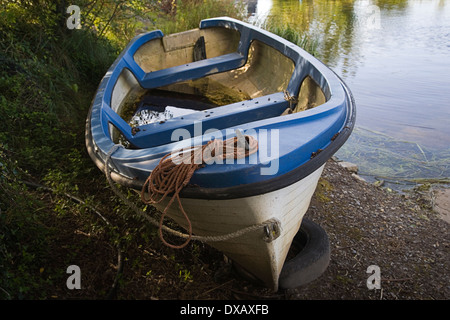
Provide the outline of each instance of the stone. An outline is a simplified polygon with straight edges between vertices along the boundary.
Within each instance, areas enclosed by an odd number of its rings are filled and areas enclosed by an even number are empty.
[[[340,166],[341,166],[349,171],[353,173],[357,173],[358,171],[358,166],[355,164],[348,162],[342,161],[344,162],[338,162]]]

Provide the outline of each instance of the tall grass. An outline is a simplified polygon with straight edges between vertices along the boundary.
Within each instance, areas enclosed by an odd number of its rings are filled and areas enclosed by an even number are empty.
[[[95,38],[89,31],[83,30],[67,33],[62,30],[53,30],[43,22],[37,23],[30,19],[26,12],[19,7],[12,6],[5,9],[2,14],[6,18],[0,20],[0,119],[0,143],[6,145],[13,154],[20,167],[36,175],[45,174],[47,169],[61,163],[65,148],[75,146],[74,136],[79,135],[95,88],[118,52],[103,40]]]
[[[117,54],[116,49],[103,40],[97,38],[87,30],[66,31],[55,27],[52,8],[44,7],[41,12],[36,5],[31,12],[15,2],[2,2],[0,8],[0,192],[0,299],[45,298],[47,294],[46,289],[56,278],[56,272],[50,271],[51,277],[43,277],[44,271],[49,272],[48,264],[52,259],[50,238],[58,231],[56,226],[49,226],[53,209],[44,201],[42,196],[29,189],[22,181],[40,181],[51,172],[66,172],[64,184],[71,185],[86,178],[89,167],[83,159],[84,142],[83,135],[85,119],[91,100],[99,81]]]
[[[104,181],[102,174],[95,169],[85,151],[84,138],[85,118],[98,84],[124,44],[138,31],[134,27],[148,22],[143,31],[160,28],[166,34],[196,28],[202,19],[220,16],[227,16],[244,20],[242,7],[236,4],[234,0],[190,0],[178,1],[171,12],[162,14],[161,7],[149,12],[140,11],[139,2],[129,2],[135,5],[116,20],[113,12],[101,12],[104,21],[111,22],[108,26],[104,24],[100,35],[90,27],[69,31],[61,25],[61,18],[66,18],[64,10],[62,16],[54,17],[58,5],[64,9],[65,1],[7,1],[0,1],[0,299],[41,298],[48,297],[46,289],[65,274],[60,270],[48,270],[54,259],[52,250],[60,250],[60,244],[54,244],[55,236],[66,232],[62,220],[55,219],[55,214],[74,213],[70,216],[63,216],[71,222],[81,218],[82,214],[76,207],[68,209],[69,204],[56,196],[47,197],[41,192],[29,189],[22,181],[30,179],[58,191],[74,193],[80,192],[92,199],[97,196],[93,190]],[[269,30],[303,47],[311,46],[310,42],[290,27],[285,28],[281,24],[267,26]],[[110,0],[105,2],[105,9],[119,7],[123,2]],[[101,7],[91,10],[92,22],[100,15]],[[111,206],[109,202],[96,198],[95,206]],[[94,5],[95,1],[86,1],[81,3]],[[115,211],[126,212],[118,206]],[[157,6],[158,1],[148,2]],[[133,19],[125,19],[133,13]]]
[[[277,19],[269,19],[264,22],[261,27],[266,30],[275,34],[297,45],[316,57],[318,54],[318,47],[319,43],[317,39],[310,38],[305,34],[288,24],[287,25],[283,22]]]
[[[222,16],[226,16],[242,20],[245,18],[242,2],[233,0],[184,0],[176,2],[176,9],[172,16],[159,17],[155,22],[157,27],[167,34],[179,32],[195,28],[198,28],[199,24],[202,19],[212,18]]]
[[[103,19],[110,22],[110,29],[104,28],[101,36],[92,28],[84,27],[80,30],[68,30],[64,26],[66,2],[45,0],[33,1],[0,1],[0,299],[24,299],[47,298],[53,284],[61,285],[62,269],[51,269],[56,256],[65,254],[61,247],[54,239],[67,233],[64,223],[78,222],[81,226],[85,223],[81,209],[71,206],[56,193],[48,198],[42,191],[31,189],[22,181],[27,180],[48,186],[61,193],[67,192],[90,199],[96,197],[95,206],[108,207],[114,201],[97,198],[96,190],[101,189],[105,177],[95,168],[85,150],[84,135],[85,121],[90,104],[101,79],[130,35],[136,32],[133,26],[137,25],[133,19],[114,20],[114,12],[101,12]],[[237,17],[233,1],[205,0],[189,0],[180,2],[173,14],[160,16],[160,12],[139,12],[138,1],[134,3],[133,14],[153,17],[156,25],[147,26],[153,30],[158,23],[166,33],[198,26],[199,21],[204,18],[225,15]],[[126,2],[109,0],[100,2],[113,9]],[[93,19],[97,17],[102,7],[95,7]],[[54,16],[60,6],[63,10],[61,15]],[[86,1],[80,3],[95,5],[95,1]],[[115,208],[117,212],[126,212],[126,209]],[[77,254],[80,250],[74,249],[71,254]],[[115,33],[111,39],[108,32]],[[57,218],[65,214],[64,219]]]

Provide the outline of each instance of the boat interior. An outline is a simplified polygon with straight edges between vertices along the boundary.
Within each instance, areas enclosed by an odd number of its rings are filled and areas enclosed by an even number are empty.
[[[160,125],[173,118],[186,119],[196,113],[202,112],[204,117],[212,116],[215,109],[227,112],[224,108],[229,108],[229,117],[240,118],[239,108],[245,110],[253,109],[253,116],[246,120],[257,120],[299,112],[318,106],[326,102],[326,96],[315,80],[308,76],[303,79],[298,95],[289,103],[285,96],[285,104],[273,104],[261,109],[262,105],[250,107],[250,103],[244,104],[262,97],[268,97],[265,101],[271,101],[271,95],[285,92],[295,69],[295,62],[273,47],[259,40],[252,40],[246,53],[243,65],[216,73],[196,74],[179,79],[175,77],[169,81],[162,77],[161,86],[156,83],[146,88],[139,82],[134,73],[127,68],[123,69],[118,77],[111,94],[111,108],[133,128],[151,125]],[[166,70],[175,70],[181,66],[189,67],[199,61],[210,61],[224,57],[235,60],[241,37],[239,31],[228,28],[213,27],[202,29],[195,29],[150,40],[138,48],[132,57],[137,66],[147,75],[158,75]],[[110,123],[110,133],[115,143],[120,143],[128,147],[133,147],[114,125]],[[226,120],[227,125],[238,123]],[[216,116],[222,113],[216,112]]]

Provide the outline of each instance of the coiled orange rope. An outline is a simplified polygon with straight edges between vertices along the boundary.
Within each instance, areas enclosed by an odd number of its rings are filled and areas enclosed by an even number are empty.
[[[258,150],[258,143],[256,139],[250,136],[245,136],[245,147],[244,144],[244,137],[242,133],[240,138],[234,137],[224,141],[216,139],[209,142],[206,145],[193,147],[188,150],[181,149],[164,156],[146,180],[141,191],[141,200],[146,204],[153,204],[162,202],[167,197],[172,195],[160,218],[159,227],[159,234],[163,243],[172,248],[183,248],[189,243],[192,237],[192,226],[188,216],[183,208],[179,195],[181,191],[189,182],[195,171],[206,164],[219,160],[234,158],[235,159],[246,157],[254,153]],[[179,207],[187,223],[189,236],[183,244],[179,245],[174,245],[169,243],[165,240],[162,232],[163,222],[169,208],[176,199]]]

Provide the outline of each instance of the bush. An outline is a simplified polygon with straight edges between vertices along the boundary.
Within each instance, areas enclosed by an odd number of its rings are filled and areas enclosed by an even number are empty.
[[[66,12],[66,1],[34,0],[8,1],[0,0],[0,279],[0,299],[43,299],[49,297],[56,282],[60,288],[60,280],[65,274],[58,262],[65,261],[65,255],[77,253],[76,243],[71,243],[73,235],[67,232],[69,226],[93,228],[92,216],[89,221],[83,215],[88,203],[74,205],[64,196],[68,193],[77,195],[81,193],[95,206],[105,207],[124,215],[124,229],[143,228],[143,223],[126,221],[129,211],[105,192],[97,197],[96,191],[105,189],[105,179],[92,163],[85,149],[84,135],[85,121],[91,101],[101,79],[118,54],[119,50],[135,32],[135,26],[150,21],[166,24],[167,29],[175,28],[179,31],[192,27],[197,27],[200,19],[220,15],[232,15],[234,2],[214,0],[202,1],[196,0],[182,1],[173,16],[159,16],[158,2],[138,0],[130,2],[111,0],[102,1],[102,6],[94,7],[96,1],[81,0],[77,1],[85,14],[85,24],[82,29],[68,30],[65,26]],[[32,180],[51,188],[53,193],[50,197],[40,189],[31,189],[25,180]],[[142,232],[130,232],[113,236],[111,242],[119,241]],[[70,244],[70,252],[64,250],[61,244],[65,241]],[[146,19],[137,22],[139,14]],[[156,29],[152,22],[147,28]],[[143,232],[144,239],[150,232]],[[184,279],[190,278],[186,272]]]
[[[83,135],[84,120],[93,95],[100,80],[117,54],[117,50],[104,40],[96,39],[90,32],[83,30],[75,30],[69,33],[53,29],[54,21],[47,19],[48,10],[43,9],[34,20],[21,8],[12,5],[2,12],[0,23],[0,97],[0,141],[8,145],[12,155],[20,167],[39,177],[50,168],[65,164],[61,161],[67,148],[84,147],[83,140],[77,139]]]
[[[44,260],[49,256],[47,240],[51,230],[42,224],[43,217],[46,213],[40,201],[35,198],[21,181],[21,171],[17,164],[9,160],[8,151],[4,145],[0,144],[0,244],[0,298],[7,299],[22,299],[28,296],[44,297],[47,279],[41,276],[41,269],[44,264]]]
[[[54,15],[57,6],[50,2],[40,1],[42,5],[33,6],[33,2],[0,2],[0,235],[0,299],[47,298],[47,290],[62,271],[48,270],[49,262],[53,259],[51,250],[55,232],[65,232],[53,226],[54,203],[45,199],[41,192],[27,187],[22,180],[39,181],[55,172],[64,172],[65,184],[74,185],[87,176],[93,165],[84,154],[84,125],[90,102],[101,79],[117,54],[117,49],[104,40],[97,38],[88,30],[76,30],[69,32],[58,27],[58,15]]]

